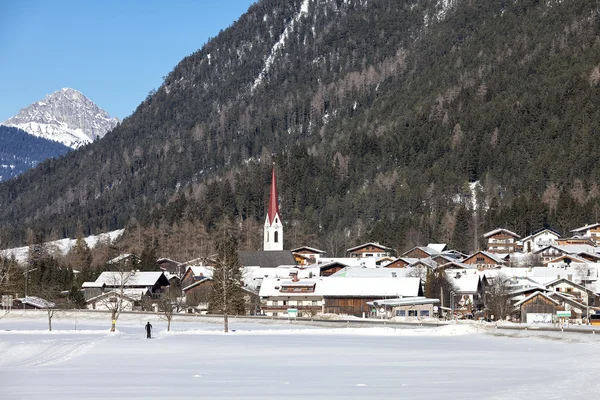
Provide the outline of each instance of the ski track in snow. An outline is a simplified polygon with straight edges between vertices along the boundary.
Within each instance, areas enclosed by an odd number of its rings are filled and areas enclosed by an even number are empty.
[[[96,341],[90,341],[84,337],[74,341],[61,339],[45,340],[35,343],[28,342],[10,343],[4,343],[0,340],[0,352],[2,356],[0,359],[0,367],[9,366],[12,368],[37,367],[59,364],[87,353],[90,349],[96,345]]]

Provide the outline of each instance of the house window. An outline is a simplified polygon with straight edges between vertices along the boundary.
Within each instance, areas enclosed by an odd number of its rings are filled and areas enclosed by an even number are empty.
[[[429,317],[430,313],[429,314],[429,310],[421,310],[420,315],[422,317]]]
[[[397,310],[396,312],[396,316],[399,316],[404,317],[406,314],[405,310]]]
[[[566,291],[567,293],[571,293],[572,291],[572,289],[571,288],[567,288]]]
[[[409,310],[408,312],[408,316],[411,317],[411,316],[415,317],[418,316],[417,312],[419,311],[415,310]]]
[[[274,242],[277,243],[278,243],[278,231],[275,231],[274,234]]]
[[[269,233],[267,230],[266,235],[266,242],[269,242]]]
[[[483,257],[477,257],[476,259],[476,263],[479,264],[484,264],[485,262],[485,258]]]
[[[317,300],[313,300],[312,303],[313,306],[317,306],[318,304]]]
[[[115,303],[117,302],[117,298],[115,297],[110,297],[109,300],[110,302]]]
[[[296,315],[299,317],[302,317],[303,316],[302,312],[300,312]]]
[[[287,305],[287,301],[283,301],[283,306],[286,306]]]
[[[273,312],[273,314],[272,315],[276,317],[277,315],[278,317],[278,313],[277,312]]]

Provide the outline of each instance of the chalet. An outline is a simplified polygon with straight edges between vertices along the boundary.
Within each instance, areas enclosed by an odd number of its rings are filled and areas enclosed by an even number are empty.
[[[291,251],[295,258],[297,264],[301,264],[301,265],[318,263],[320,257],[324,256],[326,253],[325,251],[310,247],[304,246],[291,250]]]
[[[389,256],[385,256],[376,260],[375,263],[376,267],[384,267],[396,260],[396,258]]]
[[[375,242],[370,242],[346,250],[349,256],[353,258],[372,258],[370,257],[380,258],[386,256],[393,256],[394,250],[388,247],[379,244]]]
[[[544,248],[533,253],[539,257],[543,263],[547,263],[552,260],[560,257],[564,255],[574,255],[583,253],[587,253],[590,255],[595,255],[598,248],[588,245],[552,245]]]
[[[149,290],[146,288],[137,288],[135,289],[115,289],[106,291],[97,296],[87,299],[86,304],[87,309],[96,310],[111,311],[114,307],[114,303],[120,301],[121,303],[120,309],[123,311],[138,311],[144,309],[144,303],[146,303],[146,310],[152,307],[149,303],[151,302],[151,298],[149,295]]]
[[[504,262],[497,254],[493,254],[485,251],[479,251],[471,255],[462,261],[463,264],[472,265],[479,269],[496,268],[500,267]]]
[[[169,286],[169,282],[163,272],[141,272],[137,271],[127,272],[104,271],[94,282],[84,282],[82,286],[84,293],[84,297],[89,308],[95,309],[95,304],[108,298],[113,300],[114,296],[104,296],[105,293],[118,292],[120,297],[122,293],[127,293],[128,299],[133,302],[142,300],[139,296],[151,299],[158,299],[162,294],[165,287]]]
[[[581,302],[581,301],[563,293],[557,292],[550,292],[549,294],[554,300],[558,301],[560,305],[557,309],[557,311],[565,311],[570,312],[570,317],[567,318],[571,321],[581,323],[583,315],[587,315],[587,311],[589,307]]]
[[[546,283],[545,287],[550,290],[566,295],[581,303],[591,306],[595,306],[600,305],[600,297],[590,289],[564,278],[560,278],[553,281]]]
[[[465,258],[451,253],[443,253],[432,257],[430,258],[439,265],[442,265],[451,262],[459,262],[463,260]]]
[[[560,302],[554,299],[547,293],[540,291],[535,291],[513,305],[520,316],[520,322],[525,323],[552,323],[558,307],[560,306]]]
[[[521,240],[524,253],[532,253],[550,245],[556,244],[556,240],[560,238],[560,234],[552,229],[543,228],[526,237]]]
[[[188,287],[190,285],[198,281],[200,281],[208,277],[212,277],[212,267],[196,266],[188,266],[181,280],[181,284],[182,288]]]
[[[472,313],[476,311],[480,311],[484,308],[485,296],[485,289],[487,285],[487,280],[485,275],[466,275],[462,274],[458,275],[449,274],[447,270],[447,275],[451,280],[455,288],[452,292],[451,300],[453,309],[463,314]]]
[[[271,250],[269,251],[237,251],[239,263],[243,267],[275,268],[284,265],[290,266],[292,265],[296,265],[296,260],[290,250]]]
[[[298,317],[303,317],[312,316],[323,311],[323,298],[317,289],[318,279],[287,279],[265,278],[262,283],[259,293],[262,312],[268,316],[287,316],[289,309],[296,310]]]
[[[574,236],[578,236],[588,238],[597,244],[600,244],[600,223],[595,223],[583,227],[577,228],[571,231]]]
[[[506,229],[500,228],[486,233],[482,236],[487,240],[487,251],[491,253],[497,253],[506,254],[514,252],[517,250],[517,241],[520,237],[519,235]]]
[[[156,261],[160,269],[165,272],[178,277],[181,278],[186,271],[186,266],[181,263],[171,259],[167,258],[160,258]]]
[[[511,303],[514,307],[518,307],[515,305],[531,295],[537,292],[547,293],[548,292],[552,292],[548,289],[535,285],[536,286],[531,286],[518,289],[510,291],[509,295]]]
[[[459,269],[461,270],[466,269],[470,269],[475,268],[475,266],[471,264],[467,264],[460,262],[455,261],[451,261],[437,266],[436,270],[446,270]]]
[[[420,278],[407,277],[387,278],[363,278],[341,277],[330,277],[319,282],[320,288],[320,293],[323,297],[324,307],[324,313],[329,313],[351,315],[362,317],[367,316],[373,309],[366,303],[382,299],[422,296],[423,292]]]
[[[212,278],[201,275],[194,281],[182,288],[182,291],[185,297],[185,302],[188,307],[186,312],[193,313],[199,313],[204,314],[208,312],[209,300],[213,282],[212,283]]]

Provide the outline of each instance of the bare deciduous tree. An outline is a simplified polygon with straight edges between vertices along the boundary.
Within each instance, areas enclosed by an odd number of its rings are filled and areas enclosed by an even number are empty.
[[[496,320],[504,319],[511,314],[512,310],[510,299],[510,289],[508,284],[509,280],[507,276],[501,273],[491,280],[491,284],[486,289],[485,301],[486,307],[490,314]]]
[[[167,321],[167,331],[170,331],[171,323],[173,316],[185,309],[186,304],[183,296],[180,289],[176,287],[169,286],[165,292],[162,295],[158,303],[158,317]]]

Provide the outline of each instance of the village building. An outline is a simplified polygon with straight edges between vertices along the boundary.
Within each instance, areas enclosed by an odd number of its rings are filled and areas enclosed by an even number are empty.
[[[12,308],[19,309],[36,309],[40,310],[42,309],[46,310],[48,309],[52,309],[56,307],[56,303],[36,296],[28,296],[21,298],[15,298],[13,301]]]
[[[545,247],[550,246],[556,244],[556,240],[560,238],[560,234],[552,229],[547,228],[543,228],[526,237],[521,240],[523,252],[528,253],[532,253],[542,249]]]
[[[419,260],[419,258],[415,258],[399,257],[384,266],[386,268],[405,268]]]
[[[418,258],[416,259],[424,258],[428,258],[439,255],[441,253],[436,249],[425,246],[418,246],[409,250],[402,254],[402,258]]]
[[[259,293],[262,313],[268,316],[288,316],[291,309],[295,317],[306,317],[313,316],[323,311],[323,298],[317,288],[318,279],[289,279],[265,278],[262,283]]]
[[[295,258],[297,264],[303,265],[314,264],[319,262],[320,257],[324,256],[326,253],[325,251],[310,247],[304,246],[291,250],[291,251]]]
[[[124,272],[105,271],[93,282],[83,282],[82,288],[88,309],[108,309],[108,303],[120,300],[125,300],[127,306],[132,310],[136,307],[142,307],[145,299],[148,304],[160,298],[165,288],[169,286],[169,281],[162,271],[156,272],[122,271]]]
[[[451,309],[456,313],[464,316],[471,315],[475,312],[484,310],[485,300],[485,289],[488,283],[485,275],[470,275],[463,273],[458,273],[448,270],[445,272],[452,282],[455,289],[451,293]]]
[[[540,257],[541,262],[545,264],[553,260],[565,255],[576,255],[586,253],[588,258],[592,257],[598,254],[596,250],[600,250],[600,249],[594,246],[583,244],[560,245],[556,244],[556,245],[547,246],[542,249],[532,253]]]
[[[553,281],[546,283],[545,287],[550,290],[556,292],[569,296],[578,302],[585,305],[594,307],[600,305],[600,297],[591,290],[568,279],[560,278]]]
[[[517,251],[517,241],[520,237],[519,235],[513,232],[506,229],[499,228],[486,233],[482,236],[487,240],[487,251],[490,253],[509,254]]]
[[[346,251],[351,258],[379,258],[387,256],[392,256],[395,254],[393,249],[375,242],[370,242],[358,246],[347,249]]]
[[[381,299],[366,303],[373,308],[369,317],[376,318],[381,318],[392,319],[397,322],[406,321],[416,321],[422,318],[428,318],[433,317],[439,310],[436,305],[440,300],[420,296],[416,297],[404,297],[397,299]]]
[[[595,223],[589,225],[578,228],[571,230],[573,236],[577,236],[590,239],[596,244],[600,244],[600,223]]]
[[[558,301],[554,299],[546,292],[539,291],[535,291],[514,304],[519,319],[521,323],[553,323],[557,310],[560,305]]]
[[[496,254],[484,251],[479,251],[467,257],[467,258],[462,261],[462,264],[472,265],[478,269],[482,269],[497,268],[504,264],[504,260],[503,260]]]

